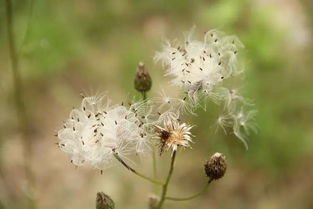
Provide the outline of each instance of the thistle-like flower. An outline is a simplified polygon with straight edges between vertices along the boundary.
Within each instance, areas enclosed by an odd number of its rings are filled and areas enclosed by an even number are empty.
[[[70,118],[66,120],[63,127],[58,133],[59,143],[58,143],[61,150],[69,154],[72,164],[79,165],[88,164],[100,169],[104,169],[108,167],[112,164],[114,157],[115,152],[122,158],[131,154],[144,152],[147,147],[149,142],[148,129],[149,126],[147,122],[149,114],[149,109],[144,102],[135,103],[127,107],[123,105],[110,105],[109,101],[103,97],[87,97],[83,99],[80,109],[73,109],[70,114]]]
[[[156,125],[156,131],[157,137],[160,141],[160,154],[162,154],[163,153],[165,149],[170,149],[174,151],[176,151],[179,146],[188,147],[189,147],[191,142],[192,142],[191,136],[192,136],[190,131],[192,127],[192,126],[188,125],[185,123],[180,123],[178,117],[178,115],[174,113],[169,113],[167,112],[162,115],[159,120],[160,121],[160,125]]]

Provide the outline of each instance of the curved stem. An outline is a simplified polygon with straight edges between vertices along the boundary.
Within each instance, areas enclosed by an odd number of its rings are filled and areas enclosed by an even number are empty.
[[[160,209],[161,209],[164,203],[167,191],[168,185],[170,181],[174,168],[174,166],[176,155],[176,150],[175,150],[172,155],[171,159],[171,163],[169,171],[165,184],[163,185],[161,198],[159,202],[157,207],[155,208]]]
[[[184,201],[193,199],[198,197],[206,193],[208,188],[209,188],[210,183],[214,180],[210,179],[208,183],[197,193],[188,197],[181,198],[175,197],[168,197],[164,198],[167,200],[178,201]]]
[[[138,176],[143,178],[155,184],[162,185],[164,185],[164,183],[160,181],[147,176],[141,173],[140,173],[131,167],[122,159],[121,159],[117,153],[115,153],[114,156],[120,163],[130,171],[137,175]]]

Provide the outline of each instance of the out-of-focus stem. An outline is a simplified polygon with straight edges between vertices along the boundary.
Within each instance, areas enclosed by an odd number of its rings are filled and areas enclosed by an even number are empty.
[[[176,150],[175,150],[172,155],[171,160],[170,168],[168,174],[168,176],[167,176],[165,184],[163,185],[161,197],[157,207],[155,208],[160,209],[161,209],[164,203],[167,191],[168,185],[170,181],[174,168],[174,166],[176,155]]]
[[[29,127],[27,118],[25,105],[23,97],[23,93],[22,82],[19,72],[19,58],[17,52],[16,44],[13,29],[13,17],[14,17],[13,13],[12,4],[11,0],[5,0],[6,20],[7,31],[9,46],[9,52],[11,63],[12,73],[13,77],[14,93],[14,99],[16,107],[17,113],[17,117],[19,125],[19,129],[22,135],[24,143],[25,173],[28,184],[29,189],[31,189],[33,184],[33,177],[30,164],[31,162],[31,141],[29,133]]]
[[[205,185],[200,191],[195,194],[188,197],[181,198],[175,197],[168,197],[164,198],[167,200],[178,201],[185,201],[193,199],[198,197],[206,193],[208,189],[210,184],[213,180],[214,179],[210,179],[208,183],[206,184]]]
[[[153,178],[157,178],[157,166],[156,159],[156,155],[154,147],[152,149],[152,158],[153,174]],[[147,99],[147,92],[143,91],[142,94],[142,99],[143,101]]]
[[[121,159],[117,153],[115,153],[114,156],[120,163],[130,171],[136,175],[145,179],[155,184],[162,185],[164,185],[164,183],[160,181],[147,176],[137,171],[131,167],[122,159]]]
[[[152,157],[153,169],[153,173],[155,179],[157,176],[157,170],[156,157],[156,153],[154,148],[153,146],[152,153]]]
[[[21,52],[23,47],[27,42],[29,39],[31,25],[31,21],[33,14],[33,10],[34,0],[29,0],[29,10],[27,20],[25,34],[23,38],[20,46],[18,51],[17,52],[18,55],[21,55]]]
[[[147,93],[145,92],[140,93],[142,94],[142,99],[145,100],[146,100],[147,96]]]

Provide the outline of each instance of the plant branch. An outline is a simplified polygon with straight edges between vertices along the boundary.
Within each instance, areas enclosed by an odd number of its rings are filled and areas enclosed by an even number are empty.
[[[157,207],[155,208],[160,209],[161,209],[164,203],[167,191],[168,186],[172,175],[173,174],[174,166],[176,155],[176,150],[175,150],[172,155],[171,160],[170,168],[168,174],[168,176],[167,176],[165,184],[163,186],[162,191],[161,198],[159,202]]]
[[[122,159],[121,159],[117,153],[114,153],[114,157],[125,167],[130,171],[136,175],[145,179],[155,184],[162,185],[164,185],[164,183],[160,181],[147,176],[141,173],[140,173],[131,167]]]
[[[193,199],[198,197],[206,193],[208,189],[210,184],[213,180],[214,179],[210,179],[206,185],[205,183],[205,186],[197,193],[188,197],[181,198],[175,197],[168,197],[164,198],[167,200],[178,201],[184,201]]]

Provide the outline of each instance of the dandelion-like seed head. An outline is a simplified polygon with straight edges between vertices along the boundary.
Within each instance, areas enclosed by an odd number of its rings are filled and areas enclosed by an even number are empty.
[[[103,97],[87,97],[84,98],[80,109],[73,109],[70,114],[70,118],[65,121],[64,126],[58,133],[59,143],[60,149],[70,155],[72,164],[79,165],[88,164],[100,169],[104,169],[112,165],[115,152],[122,158],[132,154],[144,153],[149,143],[148,128],[148,123],[149,109],[143,102],[139,103],[135,103],[129,106],[121,105],[112,105]]]
[[[177,103],[174,108],[178,109],[182,108],[192,113],[193,108],[201,105],[205,109],[205,101],[209,100],[223,107],[221,115],[217,121],[224,131],[231,130],[234,135],[242,141],[247,149],[246,137],[251,130],[255,131],[255,126],[253,123],[255,111],[241,111],[244,106],[252,106],[252,103],[239,94],[238,86],[234,86],[234,78],[243,76],[243,68],[239,65],[238,58],[238,51],[245,46],[234,36],[229,36],[217,30],[211,30],[205,33],[203,40],[197,40],[193,38],[193,28],[186,37],[184,43],[176,44],[167,43],[160,52],[156,53],[155,59],[162,62],[166,71],[165,75],[169,76],[173,85],[180,87],[183,92],[187,95],[181,103]]]
[[[192,142],[191,134],[190,129],[191,131],[192,126],[188,125],[185,123],[180,123],[177,118],[176,118],[171,115],[166,115],[161,125],[156,125],[156,130],[157,136],[160,141],[160,154],[162,154],[163,153],[165,149],[171,149],[175,152],[179,146],[188,147],[190,146],[190,142]]]
[[[231,77],[240,72],[237,59],[238,50],[243,47],[240,41],[234,36],[225,36],[222,32],[215,30],[211,30],[205,33],[204,38],[202,41],[192,39],[192,30],[186,38],[185,43],[177,46],[170,44],[165,45],[162,51],[158,52],[155,57],[156,61],[160,60],[166,67],[166,75],[171,76],[173,84],[182,88],[186,92],[188,92],[189,97],[195,99],[199,94],[204,93],[210,96],[210,93],[215,90],[215,88]]]

